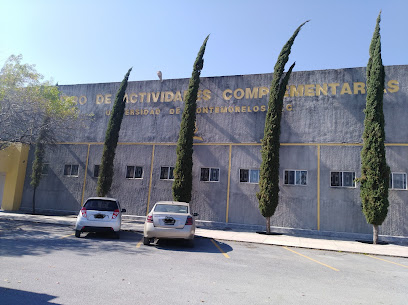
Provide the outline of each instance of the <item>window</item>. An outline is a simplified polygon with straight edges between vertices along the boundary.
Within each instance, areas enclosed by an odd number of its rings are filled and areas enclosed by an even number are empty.
[[[259,183],[259,172],[261,172],[257,169],[240,169],[240,182],[247,183]]]
[[[100,165],[94,165],[93,177],[95,178],[99,177],[99,173]]]
[[[78,177],[79,169],[79,165],[75,165],[67,164],[64,167],[64,176],[71,177]]]
[[[118,203],[117,201],[101,199],[89,199],[84,205],[84,206],[87,210],[106,211],[112,211],[112,212],[118,209]]]
[[[174,179],[173,170],[174,172],[174,167],[164,166],[166,167],[161,167],[160,178],[160,179],[165,180],[172,180]]]
[[[307,185],[307,171],[303,170],[285,170],[284,173],[284,184],[287,185]]]
[[[389,187],[391,189],[395,189],[406,190],[407,188],[407,174],[405,173],[400,173],[394,172],[390,174],[390,178]]]
[[[137,166],[127,166],[126,171],[126,178],[131,179],[141,179],[142,177],[143,171],[143,167]]]
[[[49,163],[44,163],[43,165],[41,174],[44,175],[48,175],[49,167]]]
[[[188,206],[184,205],[163,204],[162,204],[156,204],[154,210],[156,212],[160,212],[177,213],[188,213]]]
[[[201,168],[200,181],[204,181],[217,182],[219,181],[219,168]]]
[[[342,172],[338,171],[340,172],[331,172],[331,182],[330,186],[333,187],[355,187],[355,172],[350,172],[346,171]]]

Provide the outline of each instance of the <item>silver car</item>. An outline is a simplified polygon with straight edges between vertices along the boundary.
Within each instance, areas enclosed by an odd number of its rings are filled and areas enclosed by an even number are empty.
[[[79,212],[76,223],[75,230],[75,236],[80,237],[81,232],[111,232],[115,234],[116,238],[119,238],[119,234],[121,226],[122,213],[127,211],[125,209],[121,209],[118,199],[103,197],[91,197],[88,198]]]
[[[199,215],[196,213],[191,214],[189,203],[170,201],[160,201],[155,204],[150,212],[147,216],[144,226],[144,236],[143,241],[144,245],[149,245],[155,238],[162,239],[185,239],[189,246],[194,246],[195,223],[194,217]]]

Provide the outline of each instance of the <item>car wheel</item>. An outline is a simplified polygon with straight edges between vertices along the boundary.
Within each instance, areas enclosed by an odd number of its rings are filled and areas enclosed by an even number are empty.
[[[114,233],[115,234],[115,238],[118,239],[120,239],[120,232],[119,231]]]
[[[143,237],[143,244],[146,245],[150,245],[150,238],[146,237]]]
[[[80,238],[81,231],[79,230],[75,230],[75,237]]]

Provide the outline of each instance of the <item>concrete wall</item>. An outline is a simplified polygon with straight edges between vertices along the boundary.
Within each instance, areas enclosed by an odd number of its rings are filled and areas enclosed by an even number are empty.
[[[369,233],[372,227],[367,224],[361,209],[361,201],[359,195],[359,188],[343,187],[330,187],[330,171],[350,171],[356,173],[356,177],[360,176],[361,172],[360,168],[361,164],[360,153],[362,146],[323,146],[321,149],[321,159],[320,163],[321,175],[321,187],[320,191],[321,197],[320,207],[321,213],[321,229],[325,231],[352,232]]]
[[[193,178],[193,187],[192,202],[194,206],[194,211],[200,214],[200,219],[220,222],[224,222],[226,219],[226,207],[228,183],[228,170],[229,150],[228,146],[221,145],[217,146],[194,146],[194,153]],[[219,168],[219,182],[206,182],[200,181],[201,167],[212,168]]]
[[[408,236],[408,192],[405,190],[389,190],[389,201],[390,205],[387,216],[383,224],[380,228],[380,233],[384,232],[384,234],[396,236]],[[387,162],[392,172],[408,172],[408,146],[393,146],[389,145],[386,150]]]
[[[359,89],[365,83],[365,67],[348,69],[296,72],[292,73],[284,102],[281,141],[285,143],[360,143],[363,127],[365,100],[365,88]],[[198,103],[196,135],[202,138],[199,142],[210,143],[259,143],[263,133],[269,86],[273,74],[249,75],[202,78],[200,88],[203,93]],[[177,79],[173,80],[129,82],[127,93],[127,111],[123,123],[119,141],[129,143],[173,143],[177,141],[179,126],[184,102],[180,100],[188,86],[188,79]],[[119,83],[104,83],[66,86],[60,86],[62,91],[69,96],[74,96],[78,101],[78,107],[83,114],[94,115],[73,133],[64,135],[66,141],[83,142],[103,142],[109,116],[105,114],[112,108]],[[408,109],[404,104],[408,97],[407,82],[408,66],[390,66],[385,68],[386,74],[384,106],[386,125],[387,143],[408,143],[408,137],[404,130]],[[145,115],[136,115],[137,111],[150,113]],[[267,90],[260,99],[262,88]],[[326,86],[326,90],[318,89]],[[182,94],[177,98],[178,93]]]
[[[47,210],[79,211],[81,204],[83,185],[85,177],[85,172],[87,152],[88,145],[58,145],[58,146],[47,149],[45,159],[49,166],[48,174],[43,176],[36,192],[36,208]],[[27,169],[21,208],[26,209],[31,209],[32,203],[33,188],[30,185],[30,178],[32,170],[31,165],[34,159],[34,149],[30,149],[28,164],[30,164]],[[63,175],[65,164],[75,164],[79,165],[78,177],[68,177]]]
[[[328,231],[358,233],[371,233],[371,226],[367,225],[361,210],[358,185],[354,188],[330,187],[330,171],[353,171],[359,176],[365,101],[365,68],[298,72],[292,74],[285,99],[282,123],[280,165],[280,203],[272,220],[272,226]],[[273,74],[202,78],[197,113],[197,129],[195,134],[192,205],[200,220],[256,225],[262,225],[266,222],[259,212],[256,196],[259,184],[241,183],[239,178],[239,169],[258,169],[261,163],[260,142],[263,134],[269,85]],[[188,78],[174,80],[130,82],[127,91],[127,106],[116,153],[114,181],[110,195],[118,198],[129,214],[145,215],[157,200],[171,200],[172,180],[160,180],[160,166],[174,166],[176,159],[176,145],[183,106],[182,98],[188,84]],[[47,153],[51,173],[44,177],[38,189],[38,206],[45,209],[78,211],[84,198],[96,195],[96,180],[93,176],[94,165],[100,163],[104,138],[109,115],[119,83],[60,86],[66,94],[77,98],[79,108],[83,114],[94,114],[72,134],[62,135],[71,144],[62,144]],[[407,78],[408,66],[386,66],[386,93],[383,98],[386,124],[387,159],[393,172],[408,172],[408,146],[407,125],[408,109],[405,105],[408,97]],[[408,236],[407,190],[390,190],[390,207],[388,217],[380,229],[382,234]],[[283,184],[284,170],[307,170],[307,186]],[[220,182],[200,182],[200,167],[220,168]],[[143,166],[143,179],[125,179],[127,165]],[[75,162],[80,166],[79,177],[63,177],[63,166]],[[32,191],[26,178],[22,207],[30,208]],[[33,156],[31,151],[28,163],[31,167]]]

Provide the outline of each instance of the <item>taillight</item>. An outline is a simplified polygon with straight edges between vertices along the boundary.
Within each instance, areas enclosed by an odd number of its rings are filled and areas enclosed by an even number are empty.
[[[193,218],[190,216],[188,216],[186,221],[185,225],[193,225]]]
[[[115,209],[113,212],[112,219],[114,219],[118,216],[119,212],[119,209]]]
[[[152,215],[148,215],[147,218],[146,222],[147,221],[149,223],[153,223],[153,216]]]
[[[81,210],[82,217],[85,217],[86,219],[87,215],[87,211],[85,207],[82,207]]]

